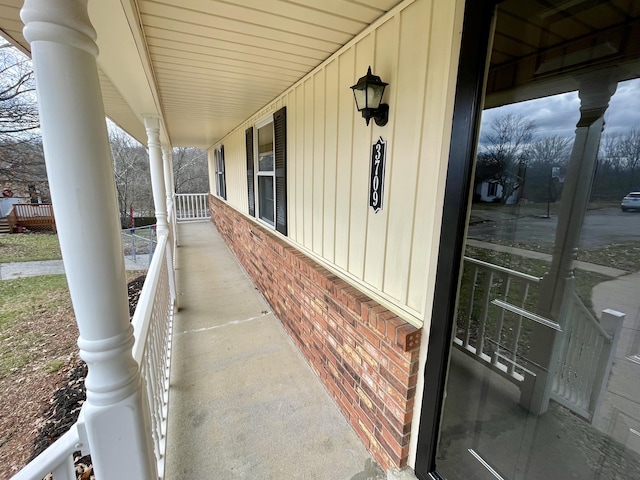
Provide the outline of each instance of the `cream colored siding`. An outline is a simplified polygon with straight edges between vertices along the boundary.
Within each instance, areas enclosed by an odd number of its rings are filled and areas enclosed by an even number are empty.
[[[411,268],[409,280],[408,305],[414,309],[431,308],[435,279],[441,220],[449,150],[456,74],[458,62],[464,2],[445,1],[434,2],[429,20],[431,41],[429,42],[425,97],[419,154],[421,158],[418,180],[419,189],[416,196],[417,214],[411,248],[413,266],[428,265],[427,269]],[[430,311],[426,311],[426,317],[430,319]]]
[[[325,127],[325,99],[327,98],[325,88],[325,69],[321,69],[315,77],[314,85],[313,132],[313,170],[312,170],[313,182],[313,251],[322,256],[323,252],[324,218],[324,199],[325,195],[324,168],[325,160],[324,156],[325,146],[325,139],[324,135]]]
[[[388,219],[388,234],[385,261],[384,290],[395,298],[404,296],[409,307],[419,311],[423,306],[424,297],[411,302],[408,293],[411,286],[409,277],[412,270],[425,272],[425,268],[418,268],[416,260],[425,262],[424,257],[411,258],[412,244],[417,223],[427,224],[431,229],[436,219],[426,222],[424,216],[432,211],[434,204],[422,204],[417,202],[418,190],[434,190],[441,159],[434,159],[429,166],[420,154],[421,134],[426,111],[431,115],[430,106],[426,106],[424,102],[429,43],[415,41],[415,33],[430,22],[430,5],[426,2],[418,2],[411,7],[416,11],[410,15],[403,15],[398,18],[398,62],[397,79],[394,83],[396,121],[394,132],[394,140],[389,153],[393,159],[387,173],[387,196],[390,200],[387,205]],[[423,295],[426,279],[423,275],[415,279]],[[431,174],[429,178],[419,179],[418,174],[420,167]],[[421,239],[416,248],[424,249],[426,245]],[[405,221],[404,215],[412,217],[414,221]],[[398,116],[398,112],[403,112],[401,122]],[[428,128],[438,127],[437,123]],[[440,125],[444,119],[439,118]]]
[[[248,213],[245,149],[244,145],[245,139],[245,135],[244,130],[237,130],[225,138],[224,144],[225,148],[225,164],[226,172],[227,202],[235,208],[244,213]]]
[[[336,94],[339,102],[337,128],[338,133],[337,166],[338,171],[336,183],[335,247],[334,245],[335,257],[334,263],[343,270],[347,270],[349,264],[350,210],[351,198],[352,164],[351,160],[353,151],[354,126],[354,119],[360,115],[355,111],[352,91],[343,87],[354,83],[355,69],[355,49],[351,48],[339,57],[339,83],[341,87]]]
[[[297,205],[293,208],[298,208],[302,207],[303,213],[304,237],[297,240],[313,251],[313,227],[315,220],[313,217],[314,183],[313,179],[314,161],[314,153],[313,149],[314,137],[314,126],[313,119],[314,107],[314,77],[304,82],[304,89],[303,116],[296,118],[291,118],[287,120],[290,122],[295,121],[303,123],[298,123],[297,128],[299,134],[294,138],[288,138],[288,141],[301,141],[304,146],[304,156],[301,158],[294,158],[288,159],[288,162],[296,162],[301,165],[303,172],[303,201],[302,205]]]
[[[360,286],[414,323],[422,322],[429,288],[428,279],[436,259],[455,83],[455,63],[460,32],[454,29],[460,12],[450,0],[416,0],[358,38],[354,43],[343,49],[262,111],[257,113],[223,140],[225,146],[229,203],[245,213],[247,204],[244,130],[268,113],[287,105],[288,191],[288,213],[289,241]],[[367,126],[356,109],[350,87],[369,67],[389,84],[383,100],[390,105],[389,123],[385,127]],[[387,160],[382,210],[375,214],[368,204],[371,146],[380,136],[387,142]]]
[[[335,256],[336,206],[337,168],[338,124],[338,96],[329,92],[340,92],[338,61],[334,60],[325,67],[325,94],[324,112],[325,118],[324,129],[324,193],[322,215],[323,213],[323,257],[330,262],[334,262]]]

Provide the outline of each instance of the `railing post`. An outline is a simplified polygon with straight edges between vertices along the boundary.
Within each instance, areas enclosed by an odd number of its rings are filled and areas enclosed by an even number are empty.
[[[21,12],[25,39],[30,43],[34,70],[45,158],[52,200],[56,207],[58,236],[79,332],[80,356],[88,363],[88,374],[85,382],[87,397],[83,407],[86,436],[96,476],[102,480],[120,480],[124,478],[156,479],[157,472],[150,432],[150,416],[138,366],[132,355],[134,339],[129,317],[125,270],[113,171],[96,59],[98,52],[87,9],[88,0],[26,0]]]
[[[625,318],[625,314],[611,309],[604,309],[601,314],[600,324],[605,331],[611,336],[611,341],[604,344],[594,381],[590,405],[594,418],[602,402],[603,395],[607,388],[608,380],[610,374]]]

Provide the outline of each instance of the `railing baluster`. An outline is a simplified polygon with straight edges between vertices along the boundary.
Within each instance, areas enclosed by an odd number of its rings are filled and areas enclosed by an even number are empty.
[[[491,360],[494,365],[497,365],[499,357],[503,326],[504,324],[505,310],[501,308],[496,327],[495,342],[495,350]],[[507,274],[505,278],[503,278],[503,291],[501,295],[503,299],[507,302],[511,284],[511,276]]]
[[[476,355],[483,357],[484,349],[485,333],[491,299],[491,289],[493,282],[494,272],[490,271],[485,277],[483,284],[484,290],[483,294],[482,307],[478,328],[478,336],[476,348]]]
[[[508,373],[512,375],[515,373],[516,362],[521,331],[523,318],[522,316],[517,316],[515,322],[512,340],[509,346],[510,350],[509,357],[512,362],[509,363],[507,369]],[[519,303],[522,308],[525,308],[528,297],[530,284],[529,282],[523,281],[523,285]]]
[[[475,266],[474,271],[472,286],[471,290],[467,316],[464,328],[463,347],[469,347],[470,333],[471,321],[473,313],[473,309],[475,298],[476,287],[479,273],[479,268]]]

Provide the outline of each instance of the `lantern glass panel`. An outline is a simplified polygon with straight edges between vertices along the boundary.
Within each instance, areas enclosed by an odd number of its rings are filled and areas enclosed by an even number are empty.
[[[361,111],[362,109],[367,107],[366,90],[364,89],[360,90],[358,89],[354,89],[353,91],[358,111]]]
[[[368,105],[367,106],[368,108],[377,109],[381,103],[382,97],[384,90],[384,86],[379,86],[375,85],[375,86],[368,85],[367,88],[368,93],[367,94]]]

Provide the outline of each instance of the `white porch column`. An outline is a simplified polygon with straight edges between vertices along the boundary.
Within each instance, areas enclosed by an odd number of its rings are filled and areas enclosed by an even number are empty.
[[[167,219],[167,204],[162,153],[160,139],[160,121],[158,117],[154,116],[146,116],[144,120],[148,141],[148,146],[151,178],[157,228],[158,234],[169,234],[169,229]]]
[[[167,144],[163,144],[162,149],[164,176],[166,196],[167,211],[173,211],[173,201],[174,187],[172,181],[172,150],[171,146]],[[169,217],[168,222],[171,227],[172,223]]]
[[[174,254],[175,236],[177,235],[175,217],[176,219],[175,208],[173,201],[173,192],[174,190],[172,182],[172,149],[170,145],[162,144],[162,156],[163,162],[167,212],[171,214],[167,217],[168,227],[168,244],[167,255],[169,256],[168,263],[170,266],[174,266]],[[172,267],[169,272],[169,283],[172,299],[177,300],[175,284],[175,271]]]
[[[171,145],[164,144],[162,147],[165,185],[166,193],[167,209],[172,213],[168,219],[168,223],[172,233],[172,241],[171,245],[175,245],[175,239],[177,235],[175,195],[175,188],[173,170],[172,149]]]
[[[150,418],[138,366],[132,357],[133,331],[129,319],[125,271],[113,171],[96,62],[95,32],[87,15],[87,0],[26,0],[20,15],[25,24],[24,35],[31,45],[46,164],[62,254],[79,331],[80,356],[89,364],[86,385],[87,399],[84,405],[86,437],[97,477],[103,480],[119,480],[125,478],[157,478],[151,435]]]
[[[540,299],[538,305],[538,313],[557,322],[564,329],[563,307],[568,296],[573,294],[573,267],[584,218],[587,208],[596,167],[601,134],[604,127],[604,115],[608,107],[611,96],[615,93],[617,86],[616,72],[607,70],[584,75],[579,78],[580,118],[576,126],[575,138],[568,166],[565,185],[563,189],[551,264],[540,285]],[[520,403],[535,414],[543,414],[547,409],[557,364],[560,344],[558,332],[535,323],[530,336],[530,349],[528,357],[531,361],[530,368],[536,376],[526,374],[521,391]]]

